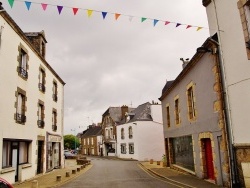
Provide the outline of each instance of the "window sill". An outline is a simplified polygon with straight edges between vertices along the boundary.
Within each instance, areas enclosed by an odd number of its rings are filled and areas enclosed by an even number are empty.
[[[13,167],[8,167],[10,168],[6,168],[1,170],[1,174],[2,174],[15,171],[15,168]]]
[[[32,167],[32,164],[28,163],[27,164],[23,164],[22,166],[22,170],[23,169],[27,168]]]

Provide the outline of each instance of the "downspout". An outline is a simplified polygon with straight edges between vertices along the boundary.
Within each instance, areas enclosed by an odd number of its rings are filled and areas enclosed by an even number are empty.
[[[226,86],[226,80],[224,70],[223,62],[224,62],[221,54],[222,54],[219,43],[216,41],[212,39],[209,39],[218,45],[218,59],[219,63],[218,63],[220,74],[222,89],[223,94],[222,96],[223,104],[223,108],[224,118],[226,126],[225,126],[228,143],[229,156],[230,162],[229,166],[230,168],[230,175],[231,179],[230,183],[231,187],[237,187],[238,184],[239,186],[239,181],[238,177],[237,166],[235,158],[234,150],[233,145],[233,139],[231,126],[230,115],[230,107],[228,100],[228,96]]]

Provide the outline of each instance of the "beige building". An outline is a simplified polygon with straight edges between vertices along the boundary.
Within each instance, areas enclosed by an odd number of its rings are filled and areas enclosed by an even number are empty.
[[[4,9],[0,6],[0,63],[1,67],[0,82],[1,89],[0,96],[0,146],[1,150],[0,161],[0,176],[11,183],[23,181],[33,177],[37,174],[45,173],[55,168],[63,167],[63,123],[64,82],[51,67],[45,59],[46,51],[46,41],[44,32],[24,33]]]

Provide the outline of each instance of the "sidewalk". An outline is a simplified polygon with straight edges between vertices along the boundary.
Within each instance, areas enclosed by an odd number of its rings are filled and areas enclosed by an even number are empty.
[[[150,164],[150,162],[140,162],[140,164],[144,169],[149,171],[154,174],[162,178],[166,179],[171,182],[179,184],[185,187],[195,188],[193,187],[201,188],[199,187],[206,188],[217,188],[222,187],[209,182],[198,178],[192,175],[183,173],[169,168],[167,167],[162,167],[162,165],[157,165],[155,161],[153,164]]]
[[[16,188],[50,188],[57,187],[66,183],[70,181],[89,170],[92,166],[92,164],[86,166],[85,168],[81,169],[81,165],[77,165],[76,163],[76,159],[68,159],[66,160],[65,161],[65,168],[63,169],[55,169],[52,171],[45,174],[38,175],[33,178],[20,183],[13,184],[13,187]],[[61,175],[61,181],[57,181],[57,176],[60,175]],[[66,177],[66,172],[70,172],[70,177]],[[76,170],[76,174],[72,174],[72,170]],[[33,181],[36,180],[38,185],[38,186],[35,185],[37,184]],[[77,171],[77,167],[79,169],[80,167],[80,171]]]

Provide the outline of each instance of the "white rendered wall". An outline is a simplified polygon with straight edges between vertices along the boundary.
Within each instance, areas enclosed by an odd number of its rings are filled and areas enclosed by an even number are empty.
[[[25,179],[31,178],[36,174],[37,166],[37,137],[38,135],[46,137],[46,132],[59,135],[63,135],[63,86],[37,56],[10,26],[0,14],[0,27],[4,26],[2,31],[0,53],[0,63],[1,67],[0,82],[1,89],[0,96],[0,148],[2,151],[3,138],[18,139],[32,140],[29,150],[30,151],[29,158],[29,162],[31,166],[22,170],[25,173],[21,177]],[[25,125],[17,124],[14,119],[14,115],[16,112],[15,104],[16,100],[15,92],[17,91],[17,86],[27,92],[26,93],[27,100],[26,103],[27,111],[25,112],[26,120]],[[17,60],[18,54],[18,47],[21,43],[28,51],[29,59],[28,63],[29,67],[28,72],[28,77],[27,82],[18,76],[17,69],[18,64]],[[38,99],[43,100],[45,107],[45,125],[44,129],[38,128],[37,123],[38,118],[37,114],[38,108]],[[46,76],[46,85],[45,83],[46,91],[44,95],[38,90],[39,77],[38,79],[40,65],[45,68]],[[52,98],[52,87],[53,79],[57,81],[58,87],[58,101],[54,102]],[[52,110],[53,108],[57,109],[57,132],[52,131]],[[5,173],[0,175],[2,177],[13,184],[14,180],[13,173]],[[0,155],[0,172],[2,169],[2,155]],[[63,166],[63,152],[61,152],[61,163]],[[46,149],[44,148],[44,162],[45,162]],[[44,163],[44,172],[46,171],[46,166]],[[61,147],[63,151],[63,141]],[[46,145],[46,139],[44,145],[45,148]]]
[[[240,14],[237,5],[238,0],[214,0],[207,6],[207,11],[208,21],[210,29],[210,34],[212,35],[217,32],[218,24],[220,30],[222,30],[219,34],[219,41],[221,49],[222,58],[225,70],[225,75],[227,92],[229,101],[229,110],[231,118],[231,123],[233,136],[233,140],[234,144],[239,144],[250,143],[249,128],[250,116],[249,116],[250,96],[250,62],[247,57],[246,47],[243,32],[242,26],[240,18]],[[216,16],[218,20],[217,23]]]
[[[151,107],[151,115],[153,119],[154,122],[163,123],[162,117],[162,113],[161,104],[152,104]]]

